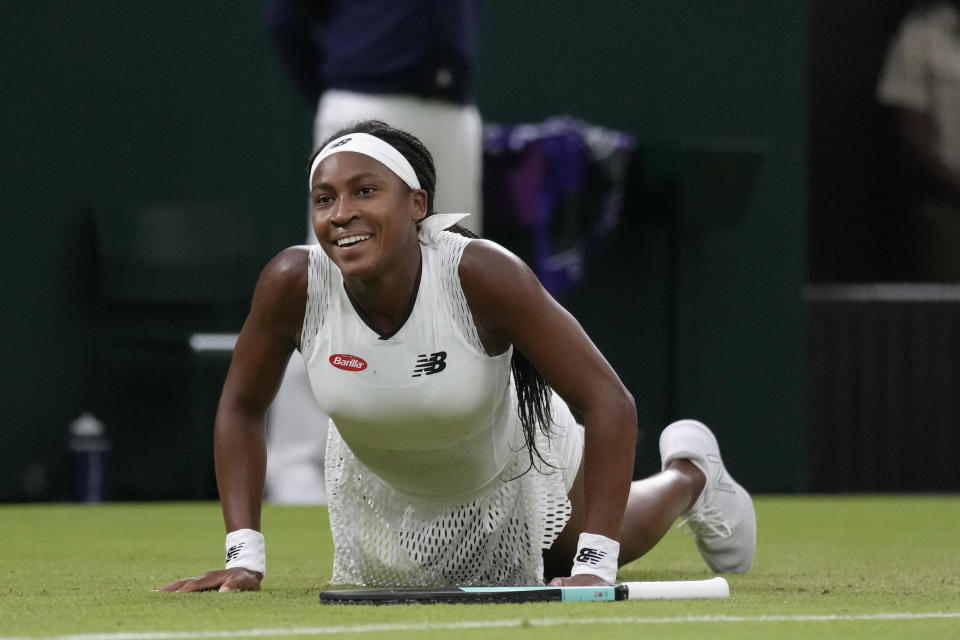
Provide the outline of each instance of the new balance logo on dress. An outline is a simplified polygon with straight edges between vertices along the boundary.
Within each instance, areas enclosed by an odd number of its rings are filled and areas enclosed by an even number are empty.
[[[446,367],[447,352],[442,351],[426,355],[428,354],[420,354],[413,371],[412,377],[419,377],[423,375],[432,375],[443,371]]]
[[[607,554],[607,552],[596,549],[584,547],[580,551],[574,561],[597,567],[600,562]]]
[[[241,542],[237,544],[232,546],[227,550],[226,557],[226,561],[228,562],[237,558],[242,550],[245,546],[246,542]]]

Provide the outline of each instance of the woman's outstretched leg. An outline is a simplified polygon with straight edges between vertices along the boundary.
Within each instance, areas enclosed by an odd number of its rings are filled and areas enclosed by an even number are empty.
[[[701,494],[705,481],[705,476],[695,465],[685,459],[679,459],[670,462],[663,471],[647,478],[632,482],[621,529],[619,565],[623,565],[645,554],[659,542],[679,516],[688,510]],[[584,502],[583,471],[581,466],[569,494],[573,510],[571,518],[551,548],[544,555],[546,581],[553,577],[569,575],[573,557],[576,552],[579,533],[583,529]]]
[[[678,518],[682,517],[706,563],[717,573],[746,572],[752,564],[756,546],[756,526],[752,498],[724,469],[715,435],[704,425],[694,420],[679,420],[665,428],[660,437],[661,472],[632,483],[621,529],[619,563],[623,565],[645,555],[659,542]],[[584,508],[582,468],[570,492],[573,513],[570,520],[550,550],[544,554],[546,578],[569,575],[572,559],[583,524]]]
[[[676,520],[692,506],[701,494],[705,484],[705,475],[687,459],[674,459],[662,472],[632,483],[630,493],[621,528],[620,543],[620,564],[626,564],[646,554],[662,539]]]
[[[703,560],[716,573],[744,573],[752,566],[756,547],[756,524],[754,508],[750,494],[731,477],[724,467],[716,437],[705,425],[694,420],[680,420],[669,425],[661,434],[659,445],[663,472],[652,478],[658,478],[672,470],[696,468],[704,479],[698,496],[678,515],[684,519],[683,524],[692,535]],[[665,534],[667,529],[659,530],[665,516],[652,515],[646,505],[650,502],[657,504],[655,496],[639,499],[633,504],[633,490],[621,533],[621,562],[627,562],[647,552]],[[643,495],[657,494],[657,486],[643,487]],[[630,549],[638,555],[629,555],[623,551],[625,540],[634,545]],[[677,463],[686,463],[678,468]]]

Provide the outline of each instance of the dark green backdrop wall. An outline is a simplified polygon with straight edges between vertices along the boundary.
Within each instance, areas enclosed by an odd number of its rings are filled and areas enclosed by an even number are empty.
[[[760,491],[796,490],[805,487],[802,332],[805,27],[802,3],[688,1],[671,3],[606,0],[590,6],[568,0],[490,0],[485,6],[477,96],[485,120],[503,123],[534,122],[562,113],[634,134],[641,146],[638,194],[673,193],[677,199],[635,198],[616,238],[588,266],[586,284],[564,299],[618,370],[637,399],[646,436],[639,461],[642,472],[656,467],[656,432],[678,415],[701,417],[717,430],[739,481]],[[91,213],[159,203],[231,202],[257,231],[256,263],[303,236],[302,176],[309,145],[311,107],[299,101],[261,28],[259,2],[143,2],[123,5],[101,0],[83,3],[0,3],[0,143],[3,305],[0,348],[6,367],[0,393],[0,500],[62,497],[67,423],[109,390],[96,389],[99,320]],[[747,150],[758,158],[730,213],[675,191],[689,182],[691,158],[703,151]],[[157,478],[177,471],[178,453],[160,450],[123,463]],[[107,424],[112,430],[166,429],[179,434],[190,419],[188,407],[168,407],[170,424]],[[144,397],[163,397],[164,389],[143,388]],[[721,185],[738,179],[707,171]]]

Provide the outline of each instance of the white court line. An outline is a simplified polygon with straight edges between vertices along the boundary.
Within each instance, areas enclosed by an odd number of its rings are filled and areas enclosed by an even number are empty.
[[[926,613],[891,612],[856,615],[824,614],[820,615],[710,616],[656,617],[533,618],[463,621],[444,623],[394,623],[330,626],[324,627],[258,628],[232,630],[128,632],[71,634],[51,636],[0,636],[0,640],[197,640],[233,638],[253,638],[283,636],[304,636],[361,633],[375,633],[411,631],[464,630],[473,629],[524,627],[548,627],[566,625],[627,624],[743,623],[792,622],[921,620],[932,619],[960,619],[960,612],[930,612]]]

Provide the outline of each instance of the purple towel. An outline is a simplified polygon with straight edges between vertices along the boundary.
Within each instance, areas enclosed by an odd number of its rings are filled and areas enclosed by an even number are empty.
[[[583,277],[584,265],[591,251],[618,226],[622,215],[628,168],[636,147],[633,137],[625,133],[587,124],[566,116],[558,116],[537,124],[504,125],[488,124],[484,126],[484,172],[483,183],[485,236],[511,249],[532,267],[548,291],[557,296]]]

